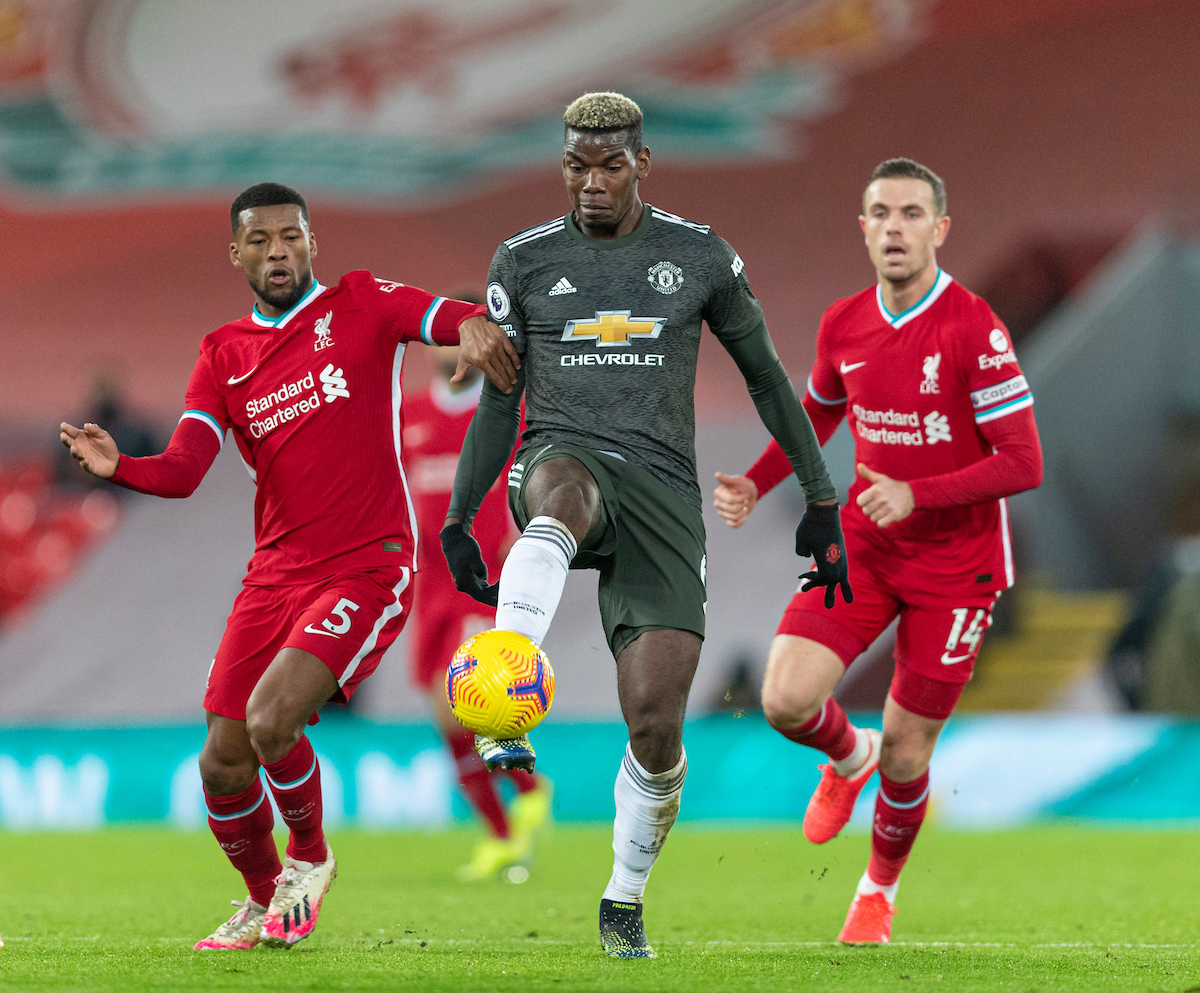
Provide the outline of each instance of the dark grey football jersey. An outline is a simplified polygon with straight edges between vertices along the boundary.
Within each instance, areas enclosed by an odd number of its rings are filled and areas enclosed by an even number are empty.
[[[640,225],[624,239],[598,240],[582,235],[570,214],[522,232],[499,245],[490,267],[487,302],[491,318],[505,329],[521,355],[526,377],[526,447],[566,441],[617,455],[643,467],[699,508],[701,501],[695,465],[694,388],[702,320],[719,337],[735,335],[762,320],[762,312],[746,281],[742,261],[730,245],[703,226],[646,204]]]

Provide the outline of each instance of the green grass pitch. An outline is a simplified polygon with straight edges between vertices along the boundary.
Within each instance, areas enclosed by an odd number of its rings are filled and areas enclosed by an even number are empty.
[[[149,828],[82,834],[0,834],[0,991],[380,990],[588,990],[1023,991],[1182,991],[1200,988],[1200,834],[1051,827],[990,834],[923,832],[901,886],[892,946],[864,948],[839,947],[834,939],[866,857],[867,837],[850,834],[819,848],[803,842],[797,829],[716,830],[685,825],[674,831],[650,882],[646,915],[648,932],[660,955],[655,961],[609,961],[598,949],[597,904],[611,864],[608,827],[559,827],[543,844],[529,883],[464,886],[452,881],[452,869],[467,857],[474,835],[464,829],[441,834],[335,834],[331,839],[341,867],[315,935],[291,952],[193,953],[190,945],[217,924],[244,892],[210,837]]]

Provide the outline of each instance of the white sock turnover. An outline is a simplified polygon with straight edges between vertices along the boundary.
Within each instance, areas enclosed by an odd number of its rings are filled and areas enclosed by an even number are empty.
[[[561,598],[570,564],[577,551],[576,541],[567,526],[553,517],[541,516],[532,519],[510,550],[501,572],[495,625],[497,629],[517,631],[540,645],[544,639]]]
[[[856,728],[856,744],[852,753],[844,759],[830,762],[833,767],[841,776],[848,776],[858,771],[867,760],[870,754],[870,739],[864,729]]]
[[[629,745],[616,780],[615,789],[616,813],[613,838],[614,864],[612,875],[603,896],[607,899],[625,902],[641,902],[650,872],[678,814],[682,788],[687,769],[686,754],[681,754],[679,762],[673,769],[657,774],[648,773],[635,759]]]
[[[886,886],[875,882],[870,878],[869,873],[865,871],[856,888],[856,893],[860,895],[868,895],[878,893],[882,893],[889,902],[894,905],[898,888],[898,882]]]

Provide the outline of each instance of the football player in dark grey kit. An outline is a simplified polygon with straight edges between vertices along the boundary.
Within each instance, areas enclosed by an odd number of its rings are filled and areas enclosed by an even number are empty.
[[[832,606],[835,585],[851,597],[836,498],[815,434],[777,355],[737,253],[706,227],[641,202],[637,186],[650,172],[650,152],[641,142],[642,110],[620,93],[589,93],[567,107],[562,168],[573,211],[525,231],[500,244],[490,267],[487,301],[491,317],[508,332],[523,360],[517,385],[508,395],[487,384],[465,442],[441,541],[458,588],[497,607],[496,626],[542,642],[557,607],[569,568],[597,568],[602,623],[617,666],[619,699],[631,737],[615,783],[614,869],[600,905],[600,935],[607,954],[623,957],[653,956],[642,926],[641,903],[648,874],[677,815],[686,768],[682,730],[687,698],[699,657],[705,619],[705,538],[694,450],[694,386],[702,321],[719,338],[744,376],[760,416],[790,460],[809,504],[797,531],[797,553],[815,557],[810,583],[825,586]],[[499,583],[492,586],[469,528],[481,500],[504,467],[519,430],[521,391],[525,393],[527,430],[509,477],[510,504],[522,533],[505,560]],[[533,754],[526,737],[510,741],[478,739],[479,751],[490,764],[532,766]]]

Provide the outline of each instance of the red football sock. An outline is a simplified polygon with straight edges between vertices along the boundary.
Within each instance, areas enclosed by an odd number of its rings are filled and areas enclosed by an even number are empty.
[[[320,769],[308,736],[301,736],[299,742],[285,757],[274,763],[263,763],[269,785],[283,820],[291,830],[286,853],[291,858],[308,862],[324,862],[327,856],[327,847],[322,825],[323,808],[322,803]]]
[[[536,790],[538,785],[537,776],[524,770],[514,769],[509,770],[503,770],[515,787],[519,794],[523,794]]]
[[[801,726],[791,729],[775,728],[785,737],[794,742],[814,748],[824,753],[833,761],[839,761],[850,756],[857,744],[857,732],[844,711],[831,696],[823,705],[820,711]]]
[[[271,831],[274,823],[271,807],[266,800],[260,779],[256,776],[252,785],[241,793],[225,796],[215,796],[205,791],[209,827],[233,866],[244,876],[251,899],[262,906],[268,906],[275,890],[274,878],[283,870]]]
[[[891,780],[880,771],[881,782],[876,803],[871,852],[868,867],[868,875],[873,882],[885,886],[895,884],[908,858],[925,815],[928,802],[929,774],[927,769],[920,777],[908,783],[898,783]]]
[[[475,733],[468,731],[448,736],[447,743],[454,757],[458,781],[471,806],[486,821],[494,837],[506,839],[510,836],[508,820],[493,777],[474,748]]]

